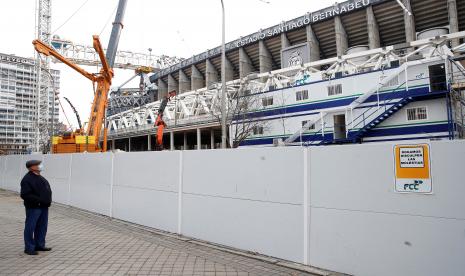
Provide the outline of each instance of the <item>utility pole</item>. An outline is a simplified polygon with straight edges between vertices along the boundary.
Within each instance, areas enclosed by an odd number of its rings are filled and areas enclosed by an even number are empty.
[[[225,43],[225,10],[223,0],[221,0],[222,10],[222,52],[221,75],[222,82],[221,89],[222,87],[221,99],[221,146],[224,150],[227,147],[226,142],[227,129],[226,128],[226,72],[226,66]]]

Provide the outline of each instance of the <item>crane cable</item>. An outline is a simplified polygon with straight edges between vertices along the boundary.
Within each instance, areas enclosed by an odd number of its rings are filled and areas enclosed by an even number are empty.
[[[100,37],[101,35],[105,29],[108,25],[108,24],[113,16],[115,14],[118,7],[118,5],[116,5],[114,9],[110,15],[109,16],[104,25],[99,34]]]
[[[71,124],[64,109],[60,99],[59,97],[58,100],[60,106],[62,110],[66,120],[70,128],[72,128]]]
[[[89,0],[85,0],[83,4],[80,4],[82,5],[72,13],[61,25],[52,32],[52,36],[54,34],[61,28],[71,20],[84,6],[85,5],[86,5]]]

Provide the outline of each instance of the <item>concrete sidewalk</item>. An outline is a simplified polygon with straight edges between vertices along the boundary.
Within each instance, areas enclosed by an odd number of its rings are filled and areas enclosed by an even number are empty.
[[[55,204],[50,210],[49,227],[47,239],[47,246],[54,247],[52,252],[42,252],[37,256],[28,256],[23,253],[23,241],[22,237],[24,220],[24,208],[21,200],[17,194],[0,190],[0,275],[66,275],[70,274],[83,275],[239,275],[313,275],[297,270],[291,269],[271,263],[196,243],[185,241],[177,238],[155,233],[131,224],[87,213],[80,210]]]

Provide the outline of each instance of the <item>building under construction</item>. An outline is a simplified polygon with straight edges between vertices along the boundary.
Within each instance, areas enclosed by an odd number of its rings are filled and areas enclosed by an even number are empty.
[[[268,145],[284,142],[288,144],[304,143],[311,144],[401,139],[452,139],[457,136],[463,122],[462,107],[453,108],[452,98],[463,101],[460,83],[463,66],[461,45],[465,28],[465,0],[351,0],[317,11],[311,11],[299,17],[239,38],[226,44],[226,76],[228,95],[242,92],[258,96],[260,104],[251,116],[266,123],[266,126],[255,126],[251,134],[241,145]],[[220,142],[220,124],[215,115],[221,78],[221,47],[216,47],[162,70],[151,76],[151,81],[157,85],[160,97],[173,90],[180,92],[169,105],[165,114],[168,126],[165,149],[216,148]],[[154,102],[108,116],[109,137],[113,147],[125,150],[149,150],[153,149],[154,122],[160,102]],[[377,132],[376,138],[367,139],[367,132]],[[242,123],[235,120],[230,126],[230,139],[233,126]],[[456,96],[451,98],[452,87]],[[396,113],[400,120],[392,117]]]

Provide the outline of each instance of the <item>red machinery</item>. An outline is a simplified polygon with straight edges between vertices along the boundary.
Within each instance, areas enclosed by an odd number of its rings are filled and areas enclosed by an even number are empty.
[[[157,150],[162,150],[163,148],[163,138],[164,128],[166,127],[166,123],[163,121],[163,117],[164,111],[168,103],[171,99],[173,97],[176,95],[176,91],[170,91],[161,101],[161,102],[160,106],[158,110],[158,114],[154,126],[157,127],[156,149]]]

